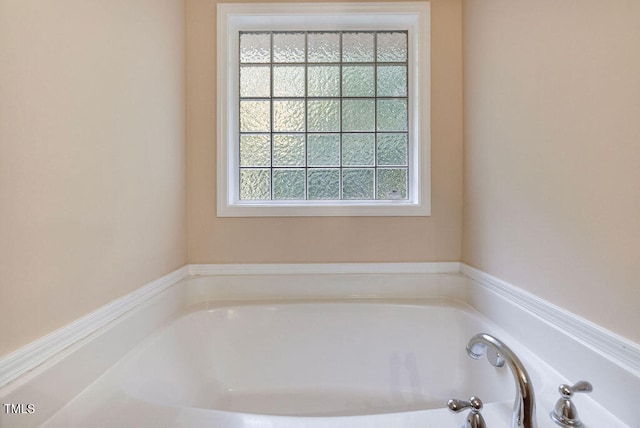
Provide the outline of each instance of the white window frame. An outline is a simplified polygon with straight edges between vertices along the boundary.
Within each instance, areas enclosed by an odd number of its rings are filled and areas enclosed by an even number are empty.
[[[430,3],[421,1],[396,3],[218,3],[217,8],[217,217],[325,216],[427,216],[431,215],[430,192]],[[271,31],[347,30],[408,30],[409,70],[408,88],[409,150],[408,198],[401,200],[307,200],[301,201],[279,200],[239,200],[239,128],[239,31]]]

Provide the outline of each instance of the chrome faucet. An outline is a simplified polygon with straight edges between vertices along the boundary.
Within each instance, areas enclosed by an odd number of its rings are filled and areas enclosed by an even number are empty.
[[[516,394],[512,419],[512,428],[537,428],[535,413],[535,402],[533,386],[527,372],[522,363],[512,350],[499,340],[489,334],[481,333],[472,337],[468,344],[466,349],[469,356],[475,359],[479,359],[486,354],[489,361],[494,367],[503,367],[506,361],[514,377],[516,385]]]
[[[486,428],[486,424],[483,417],[480,412],[483,406],[482,401],[477,397],[473,396],[467,401],[454,399],[450,399],[447,404],[450,410],[456,413],[469,408],[471,410],[467,417],[465,425],[461,428]]]

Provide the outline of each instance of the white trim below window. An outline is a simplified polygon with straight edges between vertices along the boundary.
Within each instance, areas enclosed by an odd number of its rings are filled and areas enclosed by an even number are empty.
[[[430,198],[430,59],[429,2],[381,3],[227,3],[217,4],[217,216],[222,217],[311,216],[430,216]],[[238,35],[241,31],[297,30],[407,30],[409,55],[409,194],[406,200],[361,200],[289,201],[283,200],[249,201],[239,200],[238,181],[238,102]]]

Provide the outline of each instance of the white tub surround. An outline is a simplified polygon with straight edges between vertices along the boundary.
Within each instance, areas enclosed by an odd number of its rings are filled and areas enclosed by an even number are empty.
[[[590,381],[595,389],[589,396],[630,426],[637,425],[637,409],[629,403],[630,397],[640,397],[640,345],[632,342],[502,280],[462,263],[461,272],[469,281],[467,302],[494,322],[502,326],[520,342],[568,379],[572,383],[582,379]],[[578,396],[577,401],[586,399]]]
[[[151,282],[60,329],[3,358],[0,362],[0,404],[34,404],[34,413],[8,414],[0,407],[0,427],[36,427],[71,401],[144,338],[163,325],[185,306],[183,289],[174,286],[189,275],[186,266]]]
[[[167,426],[217,426],[229,428],[273,426],[298,428],[460,426],[465,414],[454,414],[434,403],[444,397],[468,399],[465,395],[478,394],[487,403],[483,412],[490,426],[508,427],[512,405],[513,384],[507,369],[499,373],[484,360],[476,361],[467,357],[464,348],[471,335],[487,329],[514,349],[532,375],[536,393],[539,427],[556,427],[547,416],[555,404],[557,385],[584,379],[595,385],[593,394],[576,397],[575,402],[586,428],[634,426],[628,398],[640,395],[640,374],[635,364],[640,347],[468,266],[457,263],[414,263],[404,264],[250,265],[190,265],[112,304],[11,355],[0,361],[0,374],[7,384],[0,388],[1,403],[33,404],[36,412],[23,414],[0,414],[0,427]],[[218,335],[217,344],[227,340],[227,354],[238,346],[247,351],[243,355],[260,353],[255,342],[237,342],[255,332],[262,338],[270,336],[265,327],[277,325],[280,331],[291,325],[291,336],[281,336],[278,348],[291,345],[290,354],[298,352],[286,338],[297,337],[299,343],[306,341],[303,322],[290,322],[289,314],[316,319],[314,337],[332,338],[327,332],[340,327],[350,337],[362,338],[364,349],[375,349],[371,358],[379,358],[381,339],[364,328],[391,336],[394,328],[405,336],[386,341],[403,340],[446,332],[444,328],[434,329],[436,321],[423,319],[430,307],[433,315],[444,308],[465,314],[455,322],[459,347],[442,342],[434,348],[439,358],[459,360],[489,374],[485,382],[460,381],[444,392],[446,382],[437,387],[436,399],[430,405],[424,395],[411,396],[411,379],[425,379],[424,359],[431,357],[416,344],[415,359],[399,356],[397,407],[390,406],[377,392],[367,400],[363,391],[346,394],[356,400],[360,397],[361,408],[329,409],[335,390],[326,389],[324,408],[306,408],[306,415],[333,411],[334,416],[309,418],[281,408],[277,415],[252,414],[251,400],[242,401],[240,384],[234,382],[245,372],[259,369],[260,356],[244,367],[230,355],[216,355],[232,364],[218,378],[205,371],[188,376],[188,369],[198,364],[176,364],[206,355],[213,348],[204,340],[193,340],[197,335],[180,334],[185,329],[195,331],[209,322]],[[245,399],[252,391],[277,400],[278,394],[269,395],[266,381],[261,385],[244,385]],[[199,394],[219,382],[218,404],[214,406]],[[400,328],[395,319],[421,319],[417,324]],[[365,322],[364,308],[375,308],[373,322]],[[410,377],[410,360],[416,363],[422,375]],[[53,336],[68,338],[54,346],[46,345]],[[449,361],[440,361],[438,373],[447,373]],[[309,381],[301,367],[298,387]],[[498,381],[490,391],[471,391]],[[380,314],[398,311],[382,323]],[[503,398],[501,382],[511,385]],[[426,347],[431,340],[424,338],[415,342]],[[300,349],[310,351],[315,342],[311,341]],[[277,366],[262,375],[278,374]],[[362,315],[350,321],[339,317]],[[164,347],[165,352],[153,352],[154,347]],[[223,324],[236,315],[236,323]],[[248,379],[260,379],[258,371]],[[346,348],[335,341],[334,348]],[[465,370],[453,370],[459,377]],[[374,411],[366,412],[367,402]],[[159,387],[149,389],[155,380]],[[351,382],[357,388],[363,381]],[[386,368],[394,366],[389,358]]]

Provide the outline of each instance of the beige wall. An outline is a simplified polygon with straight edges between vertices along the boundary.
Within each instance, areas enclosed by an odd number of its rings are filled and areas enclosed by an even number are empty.
[[[42,1],[34,0],[0,0],[0,357],[186,263],[186,244],[184,126],[184,6],[179,0]]]
[[[463,260],[626,337],[640,344],[640,97],[640,4],[637,0],[525,1],[499,0],[466,0],[464,4],[465,114],[465,179]]]
[[[182,0],[112,0],[108,2],[0,0],[0,313],[1,356],[186,263],[450,261],[463,260],[640,343],[640,286],[636,280],[640,263],[640,76],[640,3],[634,0],[594,1],[432,0],[432,216],[428,218],[216,218],[215,195],[215,0],[186,0],[186,34]],[[465,131],[464,206],[463,210],[463,122]],[[187,58],[185,101],[184,48]],[[463,121],[463,56],[465,97]]]
[[[290,218],[216,218],[216,179],[215,10],[216,0],[187,0],[187,145],[189,261],[193,263],[363,262],[458,261],[461,253],[462,177],[462,103],[461,0],[435,0],[431,2],[432,14],[432,112],[431,116],[432,158],[432,216],[427,218],[358,218],[354,217]]]

